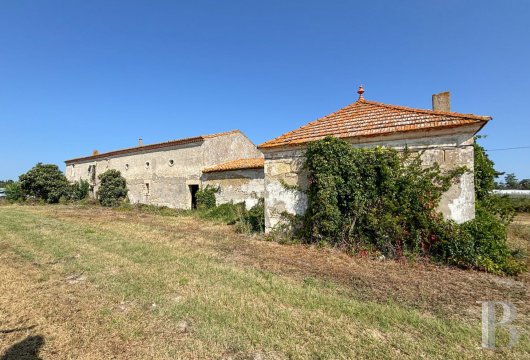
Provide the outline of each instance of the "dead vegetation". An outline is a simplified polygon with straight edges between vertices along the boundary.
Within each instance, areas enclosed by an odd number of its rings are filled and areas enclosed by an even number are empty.
[[[122,212],[99,208],[64,206],[0,207],[0,354],[9,354],[15,345],[19,354],[29,354],[37,347],[41,358],[203,358],[252,359],[374,357],[480,358],[502,356],[515,359],[528,355],[529,300],[528,275],[511,278],[420,263],[399,262],[353,257],[332,250],[298,245],[282,245],[235,233],[232,228],[191,217],[166,217],[132,211]],[[492,353],[480,350],[480,307],[477,300],[511,300],[519,311],[518,323],[522,336],[520,348]],[[510,231],[511,241],[519,247],[528,247],[528,218],[521,216]]]

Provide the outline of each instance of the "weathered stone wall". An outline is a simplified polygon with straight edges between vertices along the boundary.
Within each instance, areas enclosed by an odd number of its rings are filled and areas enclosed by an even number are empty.
[[[244,202],[247,209],[257,204],[258,200],[264,196],[264,173],[263,169],[244,169],[240,170],[236,170],[204,173],[202,179],[203,187],[208,185],[220,188],[216,195],[216,201],[218,205],[231,202],[236,203]]]
[[[262,152],[242,133],[238,131],[227,135],[208,138],[202,147],[202,156],[203,156],[201,168],[208,167],[230,161],[243,158],[256,158],[263,157]]]
[[[308,188],[307,175],[301,168],[305,160],[303,147],[298,148],[265,150],[265,208],[266,230],[270,231],[275,225],[282,221],[281,213],[286,212],[292,214],[303,214],[307,206],[307,196],[302,192]],[[401,150],[407,147],[412,151],[423,152],[422,159],[427,166],[436,162],[445,170],[453,169],[460,166],[466,166],[470,171],[474,168],[473,151],[473,136],[477,128],[462,128],[458,130],[419,132],[412,135],[408,134],[406,139],[399,135],[358,140],[352,139],[348,140],[354,147],[363,147],[386,146]],[[439,205],[440,212],[447,218],[461,223],[474,218],[475,214],[474,181],[473,173],[471,171],[461,176],[457,184],[453,185],[443,196]],[[301,191],[292,189],[292,185],[297,186]]]
[[[99,188],[99,180],[97,176],[109,169],[118,169],[126,180],[129,191],[128,195],[131,203],[140,203],[184,209],[189,209],[191,205],[190,185],[201,185],[202,168],[237,159],[257,157],[263,155],[243,133],[233,132],[226,135],[206,138],[204,142],[177,145],[173,147],[159,149],[152,151],[121,155],[93,161],[87,161],[67,164],[65,174],[70,181],[89,180],[89,165],[96,165],[94,193]]]

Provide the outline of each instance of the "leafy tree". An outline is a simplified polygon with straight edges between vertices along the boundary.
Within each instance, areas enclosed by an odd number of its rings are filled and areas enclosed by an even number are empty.
[[[519,189],[520,185],[515,174],[514,173],[510,173],[505,176],[505,184],[507,189]]]
[[[513,219],[515,213],[513,208],[507,198],[508,197],[494,196],[492,191],[495,187],[495,178],[504,173],[495,171],[493,161],[488,156],[485,150],[478,142],[481,136],[476,136],[474,143],[474,169],[476,205],[481,207],[487,211],[491,212],[497,216],[507,226]],[[502,188],[506,188],[505,184]],[[510,178],[508,174],[506,177]]]
[[[530,179],[524,179],[520,181],[519,185],[520,189],[525,190],[530,190]]]
[[[100,184],[97,195],[101,205],[110,207],[118,205],[122,201],[127,197],[128,189],[127,191],[126,181],[118,170],[111,169],[99,175]]]
[[[69,184],[64,174],[62,173],[57,165],[38,163],[26,173],[20,176],[19,179],[21,189],[25,195],[43,200],[49,203],[57,203],[62,196],[68,196],[69,192]]]

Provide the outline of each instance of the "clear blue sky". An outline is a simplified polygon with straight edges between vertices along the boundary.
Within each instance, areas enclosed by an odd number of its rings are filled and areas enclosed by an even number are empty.
[[[447,90],[452,91],[452,110],[495,117],[481,132],[489,137],[482,142],[489,149],[530,145],[530,1],[484,1],[216,1],[51,1],[1,0],[0,5],[0,179],[16,177],[39,161],[63,165],[64,159],[136,145],[139,136],[149,143],[239,128],[258,144],[355,101],[358,83],[365,84],[366,99],[421,108],[431,108],[431,94]],[[491,152],[499,170],[516,173],[519,178],[530,178],[530,149]]]

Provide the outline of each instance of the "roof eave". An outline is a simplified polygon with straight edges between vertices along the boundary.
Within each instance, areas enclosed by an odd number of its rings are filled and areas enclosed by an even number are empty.
[[[248,166],[250,167],[246,167],[227,169],[203,169],[202,172],[205,173],[209,173],[226,172],[230,171],[249,170],[260,169],[264,169],[264,166]]]
[[[267,145],[268,141],[259,145],[258,148],[262,151],[273,151],[290,150],[306,146],[310,142],[318,141],[328,136],[333,136],[342,139],[359,139],[390,136],[394,134],[398,134],[415,133],[434,130],[439,130],[459,128],[476,126],[480,124],[480,127],[473,133],[476,134],[493,118],[488,116],[483,120],[477,120],[477,122],[473,124],[461,124],[450,126],[447,125],[438,127],[425,128],[410,130],[398,131],[386,133],[376,133],[367,135],[353,136],[337,136],[332,134],[326,135],[318,139],[301,142],[293,142],[274,145]]]
[[[200,143],[204,142],[205,138],[201,136],[199,137],[191,138],[183,140],[178,140],[173,142],[161,143],[154,144],[135,147],[112,151],[95,155],[90,156],[71,159],[63,161],[68,165],[72,163],[79,162],[84,162],[97,160],[114,157],[122,156],[132,154],[140,153],[146,151],[147,152],[166,148],[175,146],[191,144]]]

